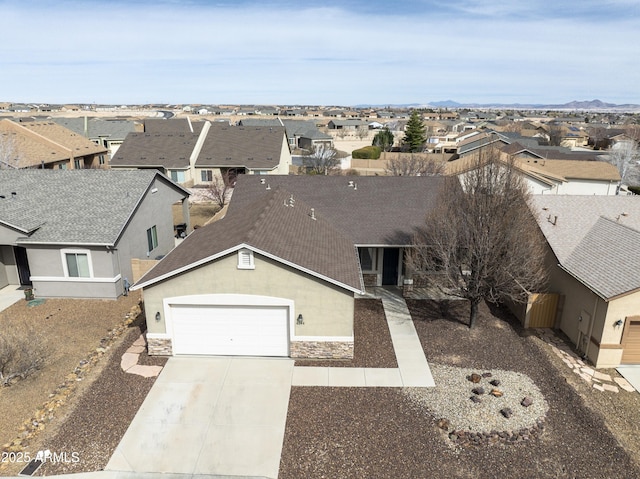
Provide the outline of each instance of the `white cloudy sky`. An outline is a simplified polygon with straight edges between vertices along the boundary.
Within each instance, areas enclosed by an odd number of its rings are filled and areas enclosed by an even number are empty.
[[[124,0],[108,1],[86,0],[0,0],[0,101],[28,102],[167,103],[323,104],[332,105],[422,103],[451,99],[459,102],[556,103],[597,98],[612,103],[640,103],[640,0],[211,0]]]

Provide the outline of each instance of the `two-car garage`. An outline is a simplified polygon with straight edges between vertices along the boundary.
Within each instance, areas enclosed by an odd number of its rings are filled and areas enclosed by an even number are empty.
[[[172,341],[174,355],[220,355],[285,357],[289,355],[289,341],[290,321],[293,311],[293,301],[281,298],[247,295],[224,294],[226,295],[199,295],[165,299],[165,313]]]

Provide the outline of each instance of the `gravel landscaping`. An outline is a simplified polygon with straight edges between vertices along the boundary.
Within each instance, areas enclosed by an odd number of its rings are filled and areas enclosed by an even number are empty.
[[[356,340],[354,346],[354,360],[296,360],[295,366],[342,367],[392,368],[397,368],[397,363],[381,300],[371,299],[355,299],[354,332]]]
[[[578,394],[545,350],[546,346],[531,332],[522,329],[509,314],[483,305],[475,329],[468,330],[468,304],[462,301],[443,303],[413,300],[408,302],[420,340],[437,376],[448,368],[464,381],[470,372],[491,372],[492,376],[501,380],[500,387],[506,391],[511,379],[502,372],[512,372],[517,392],[513,400],[517,407],[523,393],[532,394],[533,404],[545,405],[535,394],[537,389],[547,405],[543,430],[523,441],[497,441],[476,445],[452,441],[447,431],[437,424],[447,413],[456,421],[454,412],[444,409],[447,394],[470,404],[472,382],[456,393],[456,384],[435,384],[443,396],[432,404],[421,403],[411,396],[412,392],[398,388],[342,388],[296,387],[292,389],[279,478],[351,477],[389,477],[400,478],[433,477],[603,478],[640,478],[640,468],[608,429],[603,414]],[[518,429],[517,410],[511,406],[515,410],[509,428]],[[628,418],[637,417],[636,411],[627,411]],[[480,430],[492,427],[475,424]],[[531,414],[538,417],[542,410]]]
[[[156,377],[148,378],[124,372],[120,366],[120,357],[141,334],[140,326],[129,329],[120,344],[114,351],[108,363],[88,389],[82,394],[55,433],[39,442],[32,455],[38,451],[48,449],[54,452],[76,453],[80,461],[72,462],[46,463],[37,471],[36,475],[53,475],[95,471],[104,469],[109,460],[155,381]],[[139,364],[163,366],[167,358],[151,357],[142,352]]]

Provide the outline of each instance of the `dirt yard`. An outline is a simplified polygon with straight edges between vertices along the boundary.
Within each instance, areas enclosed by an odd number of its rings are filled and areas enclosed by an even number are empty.
[[[199,227],[203,226],[221,209],[213,203],[191,203],[189,208],[190,218],[190,222],[192,227],[198,226]],[[182,206],[180,205],[173,205],[173,217],[174,225],[177,224],[183,223]]]
[[[49,299],[40,304],[30,307],[26,301],[18,302],[0,314],[0,329],[17,327],[27,325],[46,335],[47,358],[44,367],[31,376],[8,387],[0,388],[0,445],[3,449],[9,443],[17,439],[23,445],[27,445],[31,440],[24,437],[28,433],[20,431],[20,427],[27,421],[31,423],[37,410],[51,400],[51,396],[61,384],[69,384],[70,376],[90,355],[94,359],[95,365],[90,361],[83,363],[83,370],[97,368],[101,357],[109,354],[110,345],[118,339],[113,337],[118,327],[122,328],[129,312],[139,303],[140,297],[137,293],[116,300],[87,300]],[[35,429],[42,430],[55,418],[58,410],[52,410],[39,420]],[[75,392],[72,387],[65,387],[60,396],[61,400],[72,401]],[[78,389],[82,387],[82,374],[77,377]]]

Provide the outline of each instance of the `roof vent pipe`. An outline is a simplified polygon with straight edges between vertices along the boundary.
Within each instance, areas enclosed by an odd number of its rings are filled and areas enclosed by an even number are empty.
[[[312,220],[316,220],[315,214],[315,210],[316,209],[312,208],[311,207],[310,216]]]

